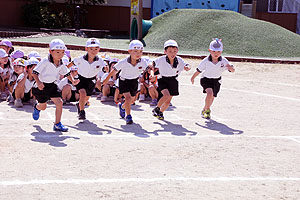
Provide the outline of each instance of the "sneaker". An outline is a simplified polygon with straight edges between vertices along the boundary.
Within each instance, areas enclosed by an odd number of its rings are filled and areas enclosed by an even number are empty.
[[[38,120],[40,115],[40,110],[37,109],[35,104],[34,109],[34,110],[32,115],[34,120]]]
[[[86,119],[85,112],[86,111],[82,110],[79,112],[78,119],[81,120],[85,120]]]
[[[61,122],[58,122],[60,123],[54,124],[53,129],[54,131],[58,131],[67,132],[68,131],[68,127],[67,129],[64,125],[63,126]]]
[[[37,105],[37,103],[36,99],[33,98],[29,100],[29,102],[33,107],[36,103]]]
[[[170,107],[174,105],[170,102],[169,107],[170,105]]]
[[[102,102],[108,101],[107,100],[107,96],[102,96],[100,100]]]
[[[7,102],[12,103],[14,103],[15,100],[11,94],[9,94],[9,96],[7,98]]]
[[[87,101],[85,105],[86,106],[90,106],[91,105],[89,101]]]
[[[202,117],[206,119],[210,119],[211,118],[210,113],[212,112],[208,109],[209,110],[203,110],[201,113]]]
[[[131,115],[127,115],[126,118],[126,124],[132,124],[133,123],[132,116]]]
[[[80,112],[79,103],[76,103],[76,108],[79,115]]]
[[[160,111],[160,108],[157,107],[152,110],[153,116],[157,117]]]
[[[23,107],[23,104],[21,99],[16,99],[14,102],[14,106],[18,108],[21,107]]]
[[[97,99],[102,99],[100,98],[104,95],[100,92],[98,96],[97,95]]]
[[[150,106],[156,106],[157,104],[157,99],[153,99],[150,103]]]
[[[145,101],[145,95],[144,94],[140,94],[139,97],[139,101]]]
[[[163,112],[159,111],[158,115],[157,116],[158,119],[160,120],[164,120]]]
[[[2,92],[0,96],[0,100],[5,101],[7,98],[7,96],[5,92]]]
[[[125,118],[125,109],[122,108],[123,103],[119,103],[119,113],[121,117],[121,118]]]

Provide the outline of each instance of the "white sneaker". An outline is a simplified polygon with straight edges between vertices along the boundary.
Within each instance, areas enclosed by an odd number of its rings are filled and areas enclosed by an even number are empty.
[[[145,99],[145,95],[144,94],[140,94],[139,97],[139,101],[144,101]]]
[[[103,102],[107,101],[107,96],[102,96],[100,101]]]
[[[17,107],[23,107],[22,100],[20,99],[16,99],[14,102],[14,106]]]
[[[4,92],[2,92],[0,96],[0,100],[5,101],[6,101],[7,97],[6,93]]]
[[[7,97],[7,101],[10,103],[14,103],[14,99],[12,95],[11,94]]]
[[[31,99],[30,98],[29,103],[33,106],[38,103],[37,102],[35,99]]]
[[[97,99],[101,99],[101,98],[103,95],[101,91],[97,97]]]

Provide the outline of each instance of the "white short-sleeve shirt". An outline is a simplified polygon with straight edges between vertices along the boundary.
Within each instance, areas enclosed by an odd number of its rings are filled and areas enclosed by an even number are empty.
[[[78,74],[86,78],[92,78],[96,76],[101,70],[102,72],[102,68],[106,66],[107,64],[101,57],[97,56],[95,57],[94,62],[90,63],[89,64],[87,54],[80,57],[74,59],[73,62],[74,65],[78,66]]]
[[[63,75],[64,76],[71,72],[70,71],[67,67],[67,66],[62,63],[58,66],[54,65],[55,64],[48,59],[50,58],[44,58],[41,62],[37,64],[37,66],[33,69],[33,73],[38,74],[38,77],[41,82],[48,83],[52,83],[58,80],[59,79],[59,75]]]
[[[219,62],[215,64],[211,61],[211,56],[208,56],[202,60],[197,68],[197,71],[202,73],[202,77],[210,78],[214,78],[216,79],[221,77],[223,71],[227,70],[229,69],[225,66],[228,64],[230,65],[229,61],[224,57],[222,55],[219,59]]]
[[[115,65],[114,64],[114,69],[118,71],[121,70],[120,75],[119,75],[121,80],[128,79],[134,79],[138,78],[143,71],[148,67],[148,63],[146,59],[142,58],[141,58],[139,62],[134,66],[130,63],[130,57],[128,57],[121,60]]]
[[[31,81],[27,78],[26,77],[25,84],[24,93],[29,93],[35,82],[34,80]],[[13,90],[15,90],[18,84],[24,77],[24,73],[23,73],[19,75],[16,81],[16,85],[15,83]]]
[[[76,87],[72,84],[70,83],[67,77],[64,77],[64,78],[60,80],[60,81],[57,85],[59,90],[62,90],[65,85],[70,85],[71,86],[71,90],[76,91]]]
[[[174,61],[174,65],[176,65],[176,68],[175,66],[171,66],[170,62],[167,56],[165,55],[160,57],[159,57],[153,61],[154,65],[154,67],[159,69],[159,72],[160,76],[166,77],[170,77],[177,76],[179,75],[181,71],[183,71],[185,66],[188,65],[181,57],[177,56],[175,57]]]

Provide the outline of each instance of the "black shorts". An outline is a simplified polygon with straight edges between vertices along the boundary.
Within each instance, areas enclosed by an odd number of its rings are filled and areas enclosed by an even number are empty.
[[[91,96],[93,93],[95,86],[96,81],[96,77],[88,78],[86,78],[80,75],[78,75],[79,77],[80,82],[75,86],[78,92],[79,92],[80,89],[85,89],[87,94],[87,96]]]
[[[127,79],[123,80],[119,79],[119,88],[120,94],[127,93],[125,92],[130,92],[130,93],[133,98],[136,94],[138,89],[138,78],[134,79]]]
[[[79,93],[78,92],[73,90],[71,92],[71,96],[69,100],[66,101],[71,102],[77,102],[78,100],[78,98],[77,100],[75,95]]]
[[[30,90],[28,93],[24,93],[24,97],[20,100],[22,100],[22,102],[27,102],[32,98],[30,92]],[[15,95],[15,91],[13,91],[12,95],[14,99],[16,99]]]
[[[159,79],[158,80],[158,86],[160,91],[164,91],[162,90],[167,89],[169,92],[171,96],[178,96],[179,94],[179,89],[178,85],[179,85],[177,78],[176,80],[177,76],[172,76],[174,77],[163,77]]]
[[[203,88],[203,93],[206,93],[205,89],[206,90],[208,88],[212,88],[213,92],[213,96],[216,97],[217,97],[217,95],[220,89],[221,83],[220,84],[221,78],[221,77],[216,79],[212,78],[208,78],[204,77],[200,79],[200,83]]]
[[[53,83],[43,83],[44,85],[44,89],[42,90],[37,89],[39,88],[32,88],[32,93],[36,98],[39,103],[43,103],[47,102],[50,98],[54,98],[61,97],[61,94],[58,89],[57,84]]]

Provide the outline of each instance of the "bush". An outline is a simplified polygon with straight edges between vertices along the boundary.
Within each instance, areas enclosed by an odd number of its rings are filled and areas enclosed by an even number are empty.
[[[48,1],[40,2],[37,0],[32,0],[27,3],[27,4],[23,6],[23,14],[24,24],[29,27],[44,28],[67,28],[71,27],[71,21],[70,17],[68,13],[64,11],[57,11],[52,9],[50,5],[53,5],[53,1]]]

